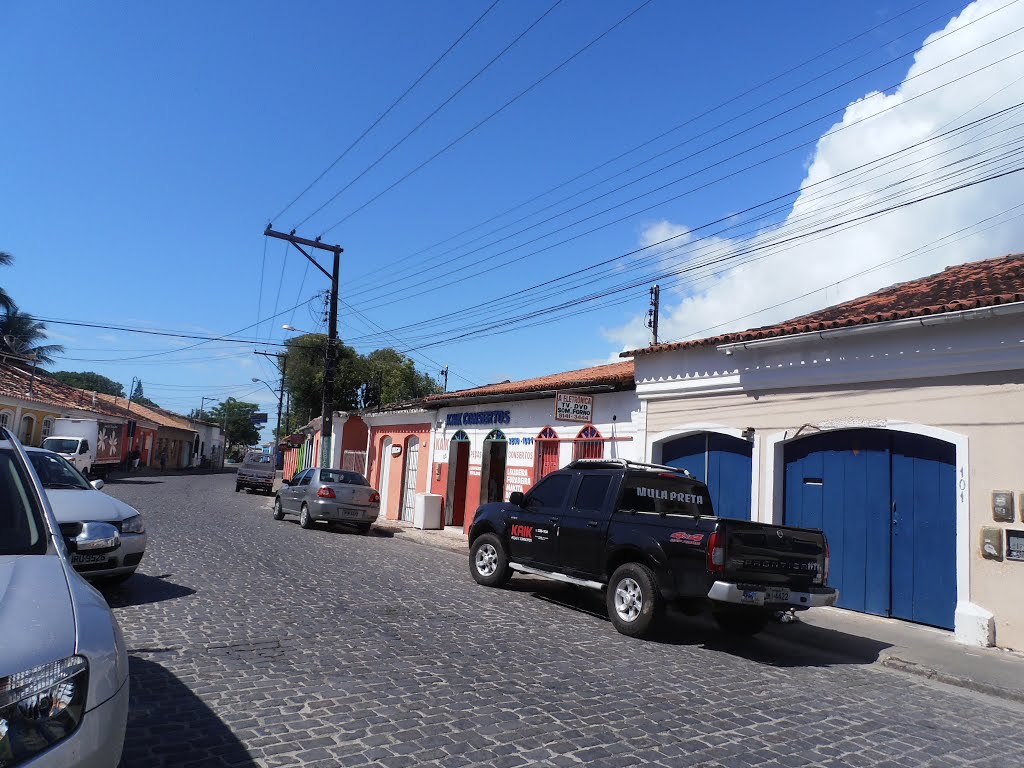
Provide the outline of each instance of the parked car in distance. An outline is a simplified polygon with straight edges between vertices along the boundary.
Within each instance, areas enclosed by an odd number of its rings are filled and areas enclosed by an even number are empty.
[[[237,468],[235,492],[239,492],[243,489],[258,491],[265,494],[272,494],[276,473],[273,455],[263,453],[259,451],[248,451],[245,456],[243,463]]]
[[[103,552],[118,547],[118,529],[107,523],[96,523],[67,538],[62,536],[45,493],[26,454],[10,430],[0,427],[0,668],[0,766],[22,766],[34,768],[115,768],[120,762],[128,714],[129,674],[127,651],[117,623],[103,596],[79,576],[72,567],[67,552]]]
[[[362,534],[368,534],[380,511],[380,494],[372,488],[366,478],[360,473],[346,470],[323,468],[311,468],[299,472],[278,491],[274,504],[274,519],[281,520],[288,514],[298,514],[301,528],[310,528],[319,520],[355,525]]]
[[[133,576],[142,559],[148,541],[142,517],[134,508],[102,492],[103,480],[88,482],[80,472],[62,456],[51,451],[30,447],[25,449],[45,491],[60,529],[65,536],[76,536],[87,526],[98,522],[108,523],[116,528],[119,534],[119,547],[101,552],[76,552],[71,554],[71,562],[76,570],[88,579],[101,578],[109,582],[121,582]]]
[[[742,635],[756,634],[778,611],[834,605],[839,592],[827,585],[829,558],[827,541],[822,531],[716,517],[707,486],[681,469],[619,460],[578,460],[545,477],[528,491],[511,493],[510,502],[484,504],[477,511],[469,533],[471,575],[480,585],[497,586],[507,581],[516,570],[604,592],[608,614],[617,631],[632,636],[643,637],[657,625],[668,602],[691,615],[708,610],[724,631]]]

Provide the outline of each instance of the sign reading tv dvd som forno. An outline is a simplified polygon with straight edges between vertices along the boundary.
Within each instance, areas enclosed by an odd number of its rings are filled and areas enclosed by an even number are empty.
[[[555,404],[555,420],[589,423],[593,422],[593,408],[594,400],[593,396],[582,395],[567,393],[556,393]]]

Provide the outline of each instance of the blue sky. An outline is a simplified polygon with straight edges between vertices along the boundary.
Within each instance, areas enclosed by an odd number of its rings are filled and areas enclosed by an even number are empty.
[[[456,49],[320,182],[272,224],[343,245],[341,335],[365,352],[380,345],[414,350],[421,369],[434,375],[448,363],[452,388],[579,367],[606,360],[633,340],[646,304],[646,285],[620,295],[616,306],[481,338],[446,340],[475,323],[533,306],[512,292],[639,247],[654,227],[681,232],[798,187],[822,156],[814,141],[844,118],[843,108],[877,89],[891,89],[907,75],[913,51],[964,7],[950,2],[764,3],[685,3],[655,0],[514,105],[338,227],[328,229],[643,2],[564,0],[490,69],[384,160],[313,218],[306,217],[350,181],[552,5],[553,0],[501,0]],[[0,126],[0,247],[17,258],[0,278],[23,309],[40,317],[282,341],[281,323],[317,329],[316,301],[267,320],[328,286],[297,252],[261,236],[264,226],[374,120],[491,2],[393,2],[53,3],[24,1],[0,5],[0,78],[5,114]],[[180,412],[199,406],[200,396],[245,395],[272,412],[274,399],[250,377],[277,378],[270,362],[251,353],[262,345],[210,343],[179,351],[188,341],[52,324],[53,335],[67,350],[54,369],[95,370],[127,384],[139,375],[150,398]],[[734,170],[802,141],[804,146],[718,184],[483,275],[454,271],[712,163]],[[436,249],[414,254],[588,169],[878,24],[880,28],[559,192]],[[687,139],[692,143],[556,208],[457,251],[443,252]],[[702,148],[701,155],[551,222],[455,261],[456,257]],[[705,174],[486,263],[520,256],[715,177]],[[382,339],[370,333],[446,316],[448,333],[427,337],[406,328]],[[637,263],[623,259],[599,274],[642,274]],[[812,97],[814,101],[758,128],[753,124]],[[815,82],[747,115],[741,114],[813,78]],[[699,289],[683,286],[670,298],[681,305]],[[757,308],[748,303],[729,308],[723,319]],[[759,225],[780,225],[788,213],[782,210]],[[706,147],[745,127],[742,138]],[[777,275],[779,297],[785,297],[787,280]],[[792,130],[783,143],[765,142]]]

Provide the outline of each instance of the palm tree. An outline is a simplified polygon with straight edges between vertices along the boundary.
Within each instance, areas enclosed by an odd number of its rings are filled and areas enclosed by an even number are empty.
[[[2,286],[0,286],[0,309],[9,311],[17,306]],[[0,266],[7,266],[13,263],[13,256],[6,252],[0,250]]]
[[[38,363],[54,363],[53,356],[64,351],[61,345],[39,343],[47,338],[46,327],[44,323],[12,306],[0,318],[0,351],[5,351],[18,356],[32,358]]]

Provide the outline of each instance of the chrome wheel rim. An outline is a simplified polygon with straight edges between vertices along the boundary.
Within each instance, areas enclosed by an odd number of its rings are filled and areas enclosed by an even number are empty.
[[[300,515],[300,523],[303,525],[307,525],[310,520],[308,511],[306,508],[302,508]]]
[[[628,577],[621,580],[616,587],[614,596],[616,613],[620,619],[626,622],[633,622],[639,617],[643,606],[643,598],[639,584],[633,579]]]
[[[475,566],[477,570],[482,576],[487,577],[492,575],[497,571],[498,555],[496,548],[492,545],[488,543],[483,545],[477,550],[475,558]]]

